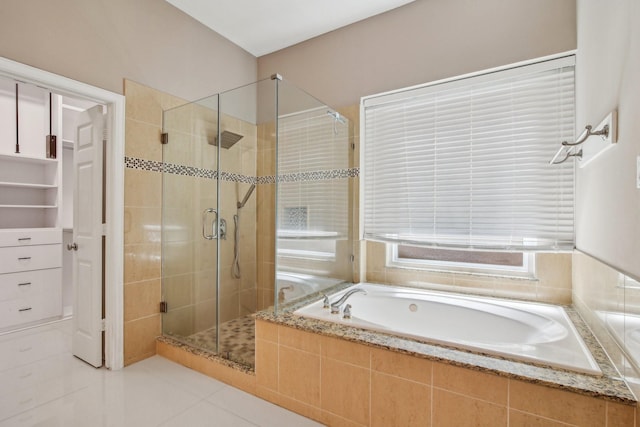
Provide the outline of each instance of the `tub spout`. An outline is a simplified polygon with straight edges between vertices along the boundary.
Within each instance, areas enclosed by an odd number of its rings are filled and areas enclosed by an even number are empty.
[[[278,292],[278,301],[279,303],[283,303],[285,300],[285,290],[293,290],[294,288],[292,285],[290,286],[285,286],[280,288]]]
[[[367,293],[365,290],[358,288],[350,290],[346,293],[338,300],[331,304],[331,314],[335,314],[339,313],[342,306],[347,300],[350,296],[356,293],[362,293],[366,295]]]

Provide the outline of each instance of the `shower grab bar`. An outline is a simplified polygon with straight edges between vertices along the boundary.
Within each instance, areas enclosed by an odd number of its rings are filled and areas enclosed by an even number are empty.
[[[217,228],[216,226],[218,218],[218,213],[216,209],[208,208],[203,211],[202,218],[202,232],[203,238],[209,240],[213,240],[217,238]],[[212,222],[212,234],[206,234],[206,220],[209,213],[214,213],[215,216]]]

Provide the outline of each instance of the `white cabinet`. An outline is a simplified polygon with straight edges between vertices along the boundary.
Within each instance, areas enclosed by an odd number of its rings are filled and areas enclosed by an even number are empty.
[[[62,191],[61,150],[58,146],[54,158],[47,158],[46,149],[47,133],[57,134],[60,127],[57,108],[61,98],[40,87],[0,77],[0,331],[8,330],[59,316],[62,312],[62,236],[61,219]],[[19,95],[16,100],[16,83]],[[50,109],[50,99],[54,107]]]
[[[62,315],[62,250],[61,246],[62,236],[61,229],[46,229],[40,230],[32,229],[30,230],[20,230],[0,231],[0,331],[46,319]]]

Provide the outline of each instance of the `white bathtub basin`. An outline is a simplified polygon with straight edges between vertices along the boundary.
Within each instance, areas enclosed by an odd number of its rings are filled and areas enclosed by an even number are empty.
[[[370,284],[360,284],[348,289],[363,288],[368,294],[355,293],[346,302],[352,306],[352,319],[346,319],[323,308],[321,300],[295,311],[297,315],[388,333],[432,343],[547,365],[601,376],[600,369],[562,307],[550,305],[444,293]],[[330,297],[332,302],[337,300],[347,289]]]

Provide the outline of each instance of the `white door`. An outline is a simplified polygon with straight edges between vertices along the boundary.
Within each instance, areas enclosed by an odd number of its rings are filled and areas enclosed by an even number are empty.
[[[72,350],[74,355],[96,367],[102,366],[102,291],[103,263],[102,259],[103,213],[103,153],[104,125],[105,121],[102,110],[102,106],[98,105],[82,113],[79,118],[74,149],[74,210],[73,245],[69,250],[74,250],[73,265],[73,329]]]

